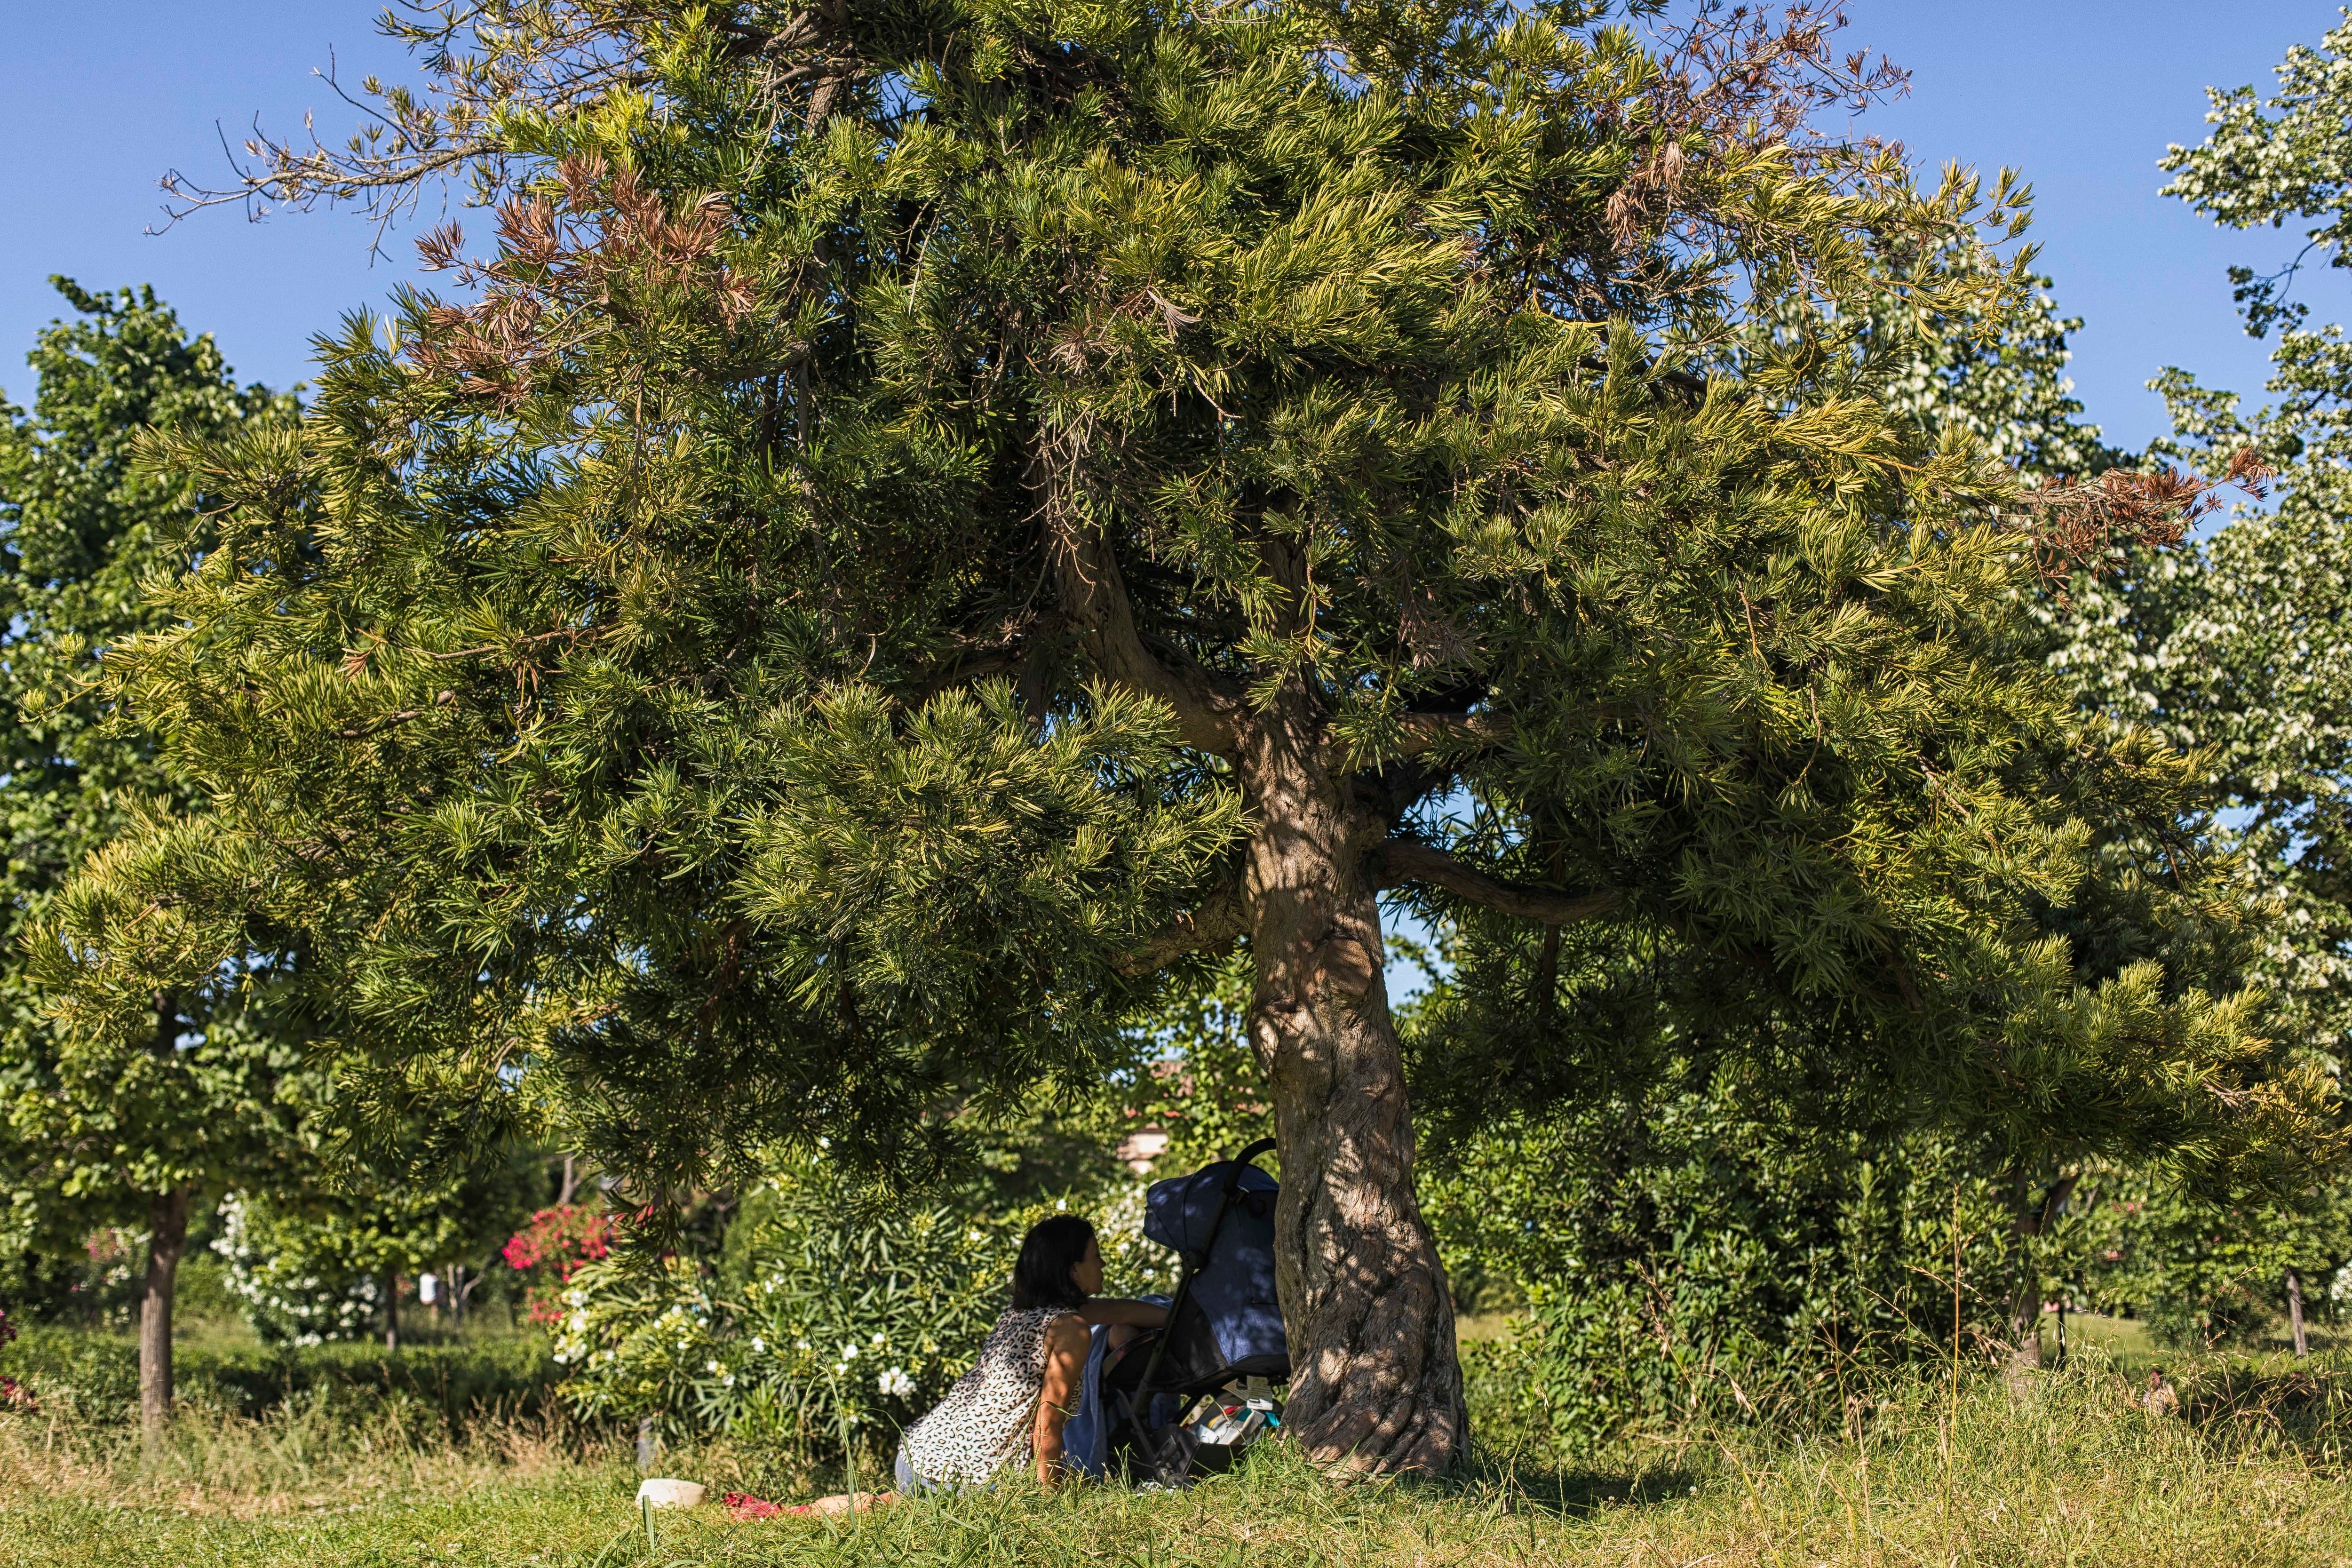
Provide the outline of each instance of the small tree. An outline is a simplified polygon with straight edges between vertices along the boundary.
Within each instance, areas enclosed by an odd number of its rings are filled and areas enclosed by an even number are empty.
[[[2277,471],[2273,506],[2246,508],[2184,551],[2137,554],[2108,581],[2085,583],[2064,618],[2059,659],[2097,705],[2152,726],[2207,764],[2211,795],[2230,823],[2215,836],[2242,857],[2261,894],[2279,909],[2249,968],[2277,999],[2272,1027],[2284,1042],[2334,1074],[2344,1068],[2352,1026],[2352,351],[2339,324],[2315,322],[2292,289],[2310,261],[2352,267],[2344,241],[2352,235],[2352,19],[2345,19],[2314,47],[2295,45],[2276,69],[2277,90],[2209,89],[2210,133],[2201,145],[2168,149],[2165,191],[2229,228],[2257,229],[2296,223],[2303,231],[2295,254],[2273,274],[2235,267],[2229,275],[2252,336],[2275,338],[2268,406],[2247,413],[2234,393],[2203,387],[2186,371],[2168,367],[2149,384],[2166,396],[2174,429],[2155,455],[2197,461],[2247,449]],[[2294,1269],[2295,1290],[2328,1254],[2312,1228],[2346,1202],[2341,1168],[2310,1173],[2282,1203],[2222,1203],[2148,1187],[2132,1194],[2139,1207],[2124,1269],[2145,1301],[2161,1297],[2174,1324],[2227,1325],[2277,1300],[2282,1269]],[[2212,1305],[2231,1290],[2240,1297],[2233,1310]]]
[[[560,1088],[599,1160],[659,1199],[767,1142],[829,1137],[851,1159],[922,1170],[943,1096],[1092,1080],[1164,974],[1244,943],[1253,965],[1248,1028],[1281,1143],[1280,1287],[1297,1367],[1290,1421],[1316,1458],[1366,1468],[1442,1468],[1465,1436],[1448,1290],[1417,1201],[1406,1072],[1382,983],[1381,889],[1465,921],[1487,994],[1444,1069],[1571,1089],[1632,976],[1809,1115],[1853,1102],[1964,1113],[2014,1136],[2177,1142],[2212,1163],[2306,1130],[2310,1083],[2277,1076],[2249,1008],[2154,963],[2077,970],[2058,918],[2100,921],[2099,879],[2138,876],[2209,929],[2235,918],[2179,824],[2183,767],[2144,736],[2082,720],[2040,668],[2019,604],[2096,542],[2177,531],[2186,480],[2072,499],[2053,522],[1962,435],[1931,447],[1886,401],[1862,303],[1891,289],[1932,329],[1998,312],[2023,272],[1990,262],[1974,225],[2013,234],[2011,188],[1916,191],[1894,153],[1807,128],[1896,80],[1833,54],[1824,16],[1714,11],[1652,50],[1605,7],[1087,6],[483,4],[417,15],[445,97],[400,93],[350,153],[282,147],[239,194],[401,204],[438,172],[469,167],[501,210],[493,256],[440,229],[424,249],[476,291],[347,324],[299,437],[171,448],[234,492],[220,535],[116,684],[238,826],[158,829],[78,885],[51,952],[93,1029],[271,928],[299,932],[322,1004],[390,1065],[501,1106],[522,1079]],[[2089,802],[2158,849],[2121,869],[2095,857]],[[1748,331],[1796,301],[1790,332]]]
[[[246,950],[222,955],[230,981],[156,987],[135,1022],[101,1038],[70,1039],[49,1020],[26,963],[25,940],[56,889],[77,864],[139,822],[165,821],[194,807],[196,793],[144,732],[110,723],[110,703],[91,689],[100,663],[131,636],[163,626],[168,613],[146,596],[151,578],[175,569],[216,498],[197,479],[142,470],[133,448],[151,427],[213,438],[291,415],[290,399],[235,383],[209,336],[190,337],[150,289],[99,295],[56,279],[80,319],[51,324],[29,358],[41,384],[33,415],[0,404],[0,816],[8,842],[0,900],[0,1143],[18,1246],[66,1249],[102,1226],[145,1233],[148,1256],[140,1319],[142,1410],[151,1426],[168,1414],[172,1396],[171,1323],[174,1285],[191,1210],[236,1182],[268,1182],[289,1156],[295,1116],[286,1096],[297,1053],[252,1003],[268,973],[243,973]]]

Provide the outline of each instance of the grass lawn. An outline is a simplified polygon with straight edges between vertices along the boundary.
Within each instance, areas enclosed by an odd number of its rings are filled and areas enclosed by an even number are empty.
[[[192,1415],[161,1453],[142,1458],[124,1434],[100,1440],[29,1415],[0,1419],[0,1534],[7,1561],[53,1567],[472,1563],[550,1565],[942,1563],[984,1568],[1300,1565],[1424,1568],[1454,1563],[1811,1564],[2352,1564],[2352,1494],[2338,1477],[2336,1378],[2274,1380],[2233,1403],[2189,1392],[2191,1416],[2151,1419],[2133,1401],[2127,1378],[2093,1349],[2070,1372],[2012,1386],[1990,1376],[1961,1389],[1956,1407],[1933,1384],[1901,1389],[1838,1441],[1768,1440],[1752,1434],[1698,1432],[1632,1444],[1591,1466],[1564,1470],[1486,1456],[1472,1474],[1442,1485],[1329,1486],[1278,1447],[1261,1450],[1242,1472],[1175,1495],[1075,1487],[1048,1497],[1023,1486],[968,1498],[899,1503],[857,1522],[733,1521],[718,1507],[661,1515],[649,1550],[631,1503],[635,1477],[612,1449],[551,1427],[503,1426],[457,1445],[402,1431],[396,1406],[356,1428],[300,1407],[257,1423]],[[672,1456],[663,1468],[722,1487],[757,1484],[758,1457],[709,1449]]]

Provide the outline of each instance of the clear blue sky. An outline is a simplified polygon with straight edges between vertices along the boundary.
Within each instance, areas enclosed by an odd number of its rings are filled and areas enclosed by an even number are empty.
[[[161,234],[157,175],[174,165],[201,176],[223,173],[219,132],[237,138],[256,113],[283,131],[314,110],[320,131],[340,141],[355,118],[310,73],[335,53],[347,78],[401,68],[404,57],[373,35],[373,5],[353,0],[242,0],[226,6],[130,3],[93,12],[31,0],[1,0],[0,214],[0,384],[21,403],[33,389],[20,355],[60,303],[43,279],[61,271],[95,289],[152,281],[193,326],[214,332],[242,375],[284,385],[307,374],[310,339],[353,307],[379,302],[410,266],[404,236],[371,262],[369,225],[351,214],[282,214],[253,225],[231,209],[205,213]],[[2160,433],[2161,407],[2141,384],[2164,363],[2182,363],[2214,384],[2253,391],[2263,376],[2263,347],[2242,336],[2230,306],[2223,269],[2233,260],[2270,267],[2293,248],[2284,235],[2225,235],[2157,192],[2164,144],[2200,139],[2203,86],[2263,82],[2290,41],[2315,42],[2337,13],[2311,0],[1852,0],[1851,40],[1882,48],[1914,72],[1913,92],[1864,121],[1908,143],[1918,162],[2019,167],[2039,190],[2038,239],[2063,309],[2085,319],[2074,373],[2090,413],[2127,446]],[[2315,279],[2307,296],[2328,313],[2347,303],[2341,273]]]

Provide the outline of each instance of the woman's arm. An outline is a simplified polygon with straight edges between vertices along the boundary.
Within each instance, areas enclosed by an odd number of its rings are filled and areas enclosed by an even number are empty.
[[[1057,1316],[1048,1326],[1045,1338],[1046,1361],[1044,1384],[1038,1403],[1033,1440],[1036,1476],[1041,1486],[1050,1489],[1055,1484],[1063,1455],[1063,1428],[1078,1405],[1082,1375],[1090,1343],[1089,1331],[1077,1313]]]
[[[1137,1327],[1152,1328],[1163,1326],[1167,1318],[1167,1308],[1157,1304],[1127,1299],[1090,1298],[1079,1308],[1077,1315],[1089,1324],[1123,1324]]]

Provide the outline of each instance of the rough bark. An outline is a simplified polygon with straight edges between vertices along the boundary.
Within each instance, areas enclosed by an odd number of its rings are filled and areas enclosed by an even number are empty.
[[[2308,1348],[2304,1310],[2303,1291],[2299,1270],[2290,1267],[2284,1270],[2284,1282],[2287,1300],[2294,1355],[2299,1359],[2307,1355]]]
[[[1375,850],[1391,826],[1387,815],[1357,801],[1344,760],[1329,747],[1318,699],[1297,685],[1264,708],[1172,648],[1166,661],[1140,635],[1110,542],[1083,531],[1059,496],[1064,458],[1042,439],[1029,467],[1061,608],[1091,664],[1103,678],[1170,704],[1184,743],[1234,762],[1253,825],[1236,898],[1220,892],[1137,957],[1138,972],[1248,935],[1257,972],[1251,1008],[1252,1038],[1269,1085],[1283,1174],[1276,1215],[1277,1285],[1293,1362],[1286,1423],[1313,1460],[1348,1471],[1443,1473],[1462,1451],[1466,1429],[1451,1303],[1438,1256],[1414,1196],[1412,1136],[1400,1047],[1384,990]],[[1298,605],[1307,602],[1305,561],[1284,563]]]
[[[1294,1362],[1286,1421],[1313,1460],[1346,1470],[1444,1472],[1462,1451],[1466,1427],[1450,1299],[1434,1244],[1414,1198],[1412,1135],[1401,1052],[1386,998],[1376,889],[1365,865],[1386,824],[1351,807],[1343,776],[1322,757],[1314,724],[1305,713],[1273,711],[1253,726],[1239,763],[1254,826],[1243,878],[1257,975],[1251,1012],[1252,1035],[1270,1085],[1284,1177],[1276,1213],[1278,1286]]]
[[[170,1421],[173,1405],[173,1317],[177,1269],[184,1248],[191,1194],[185,1185],[152,1195],[149,1207],[150,1246],[139,1321],[139,1363],[142,1430],[151,1438],[160,1434]]]

